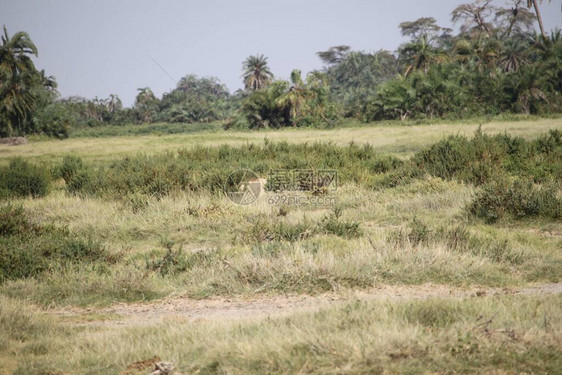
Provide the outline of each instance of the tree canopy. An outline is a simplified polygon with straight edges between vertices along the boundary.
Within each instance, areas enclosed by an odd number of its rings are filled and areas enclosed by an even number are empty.
[[[149,87],[139,87],[133,108],[125,108],[117,95],[111,94],[106,98],[58,98],[55,78],[35,68],[32,57],[38,57],[38,51],[27,32],[17,32],[12,37],[4,27],[0,49],[0,136],[40,133],[64,138],[72,127],[89,127],[107,124],[115,125],[152,122],[194,123],[224,121],[226,129],[232,125],[254,128],[293,126],[332,126],[345,116],[370,121],[394,119],[457,118],[505,113],[540,114],[558,113],[562,111],[562,37],[559,29],[547,34],[540,13],[540,0],[506,0],[501,7],[491,0],[477,0],[457,5],[451,12],[451,19],[459,32],[438,24],[434,17],[428,16],[400,23],[398,27],[407,40],[394,50],[357,51],[346,45],[337,45],[316,53],[324,67],[304,75],[299,69],[292,70],[289,80],[276,80],[270,68],[268,58],[262,54],[248,56],[242,63],[242,81],[245,88],[232,94],[216,77],[201,77],[191,74],[184,76],[173,89],[158,98]]]

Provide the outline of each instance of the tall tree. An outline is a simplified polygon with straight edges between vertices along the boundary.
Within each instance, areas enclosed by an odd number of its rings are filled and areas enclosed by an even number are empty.
[[[461,32],[471,34],[475,32],[480,33],[485,32],[487,36],[492,37],[493,26],[491,23],[490,17],[495,13],[496,8],[491,5],[491,0],[477,0],[473,3],[469,4],[461,4],[454,9],[452,13],[452,19],[453,23],[462,22],[461,28]]]
[[[408,22],[403,22],[399,24],[399,27],[403,36],[407,36],[414,40],[418,40],[422,38],[430,38],[435,36],[443,29],[436,24],[436,20],[432,17],[423,17],[414,21]]]
[[[138,93],[135,99],[134,108],[136,115],[137,120],[142,123],[154,121],[158,108],[158,100],[151,89],[148,86],[143,88],[137,88]]]
[[[431,45],[426,37],[422,37],[421,40],[404,45],[400,50],[400,59],[403,64],[405,64],[405,68],[404,75],[407,76],[413,71],[417,70],[421,70],[425,73],[427,73],[430,67],[434,64],[442,62],[446,60],[447,56],[444,52],[437,49],[432,46]]]
[[[291,125],[296,126],[298,125],[297,120],[302,113],[309,110],[307,103],[307,99],[309,99],[311,95],[311,91],[306,88],[301,75],[301,71],[295,68],[291,73],[291,86],[288,92],[280,98],[279,102],[282,106],[286,106],[289,110]]]
[[[267,59],[264,55],[254,55],[248,57],[243,63],[243,78],[246,89],[255,91],[266,87],[273,80],[273,75],[268,66]]]
[[[529,9],[532,7],[534,8],[539,26],[541,34],[546,43],[547,40],[548,42],[548,37],[545,31],[545,29],[543,23],[542,16],[540,12],[538,4],[543,2],[541,1],[543,0],[527,0],[527,6]]]
[[[115,113],[119,111],[123,108],[123,105],[121,99],[115,94],[110,94],[110,96],[106,99],[105,103],[108,111],[112,113]]]
[[[19,32],[10,37],[5,26],[0,49],[0,136],[10,136],[15,133],[25,134],[25,122],[35,105],[37,97],[34,87],[43,83],[40,75],[33,63],[31,56],[37,56],[38,52],[36,47],[26,32]]]
[[[346,56],[347,56],[351,49],[351,47],[346,45],[340,45],[329,48],[330,50],[317,52],[317,54],[324,63],[329,66],[334,65],[341,63]]]

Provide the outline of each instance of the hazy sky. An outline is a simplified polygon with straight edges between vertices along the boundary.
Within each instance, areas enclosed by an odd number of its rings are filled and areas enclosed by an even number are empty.
[[[423,16],[432,16],[443,26],[451,27],[450,12],[455,6],[469,0],[395,0],[391,1],[365,0],[185,0],[178,1],[114,0],[89,1],[78,0],[0,0],[0,24],[6,25],[10,34],[20,30],[27,31],[39,49],[37,67],[56,77],[62,96],[79,95],[91,98],[95,96],[106,98],[111,93],[118,94],[127,106],[133,103],[137,88],[149,86],[159,96],[176,85],[151,59],[150,55],[176,80],[191,73],[201,76],[215,76],[221,79],[231,91],[241,88],[241,62],[251,54],[262,53],[268,57],[271,69],[277,77],[286,78],[295,67],[307,72],[321,67],[321,63],[315,53],[335,45],[346,44],[357,50],[375,51],[382,48],[393,51],[403,40],[397,27],[400,22],[414,20]],[[541,7],[546,25],[549,29],[562,26],[561,0],[553,0],[551,4],[544,3]]]

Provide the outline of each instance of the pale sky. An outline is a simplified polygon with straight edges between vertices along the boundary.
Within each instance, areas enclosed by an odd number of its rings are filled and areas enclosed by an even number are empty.
[[[441,26],[451,27],[450,13],[456,5],[469,1],[445,0],[281,0],[178,0],[158,1],[136,0],[0,0],[0,24],[5,25],[11,35],[17,31],[27,31],[39,49],[39,57],[36,61],[37,67],[56,77],[62,96],[78,95],[90,98],[118,94],[126,106],[132,105],[138,88],[148,86],[159,96],[175,87],[173,81],[151,60],[150,55],[176,80],[188,74],[218,77],[232,92],[241,87],[241,62],[249,55],[259,53],[266,55],[273,73],[280,78],[287,78],[293,68],[298,68],[305,72],[321,68],[321,62],[315,53],[335,45],[346,44],[356,50],[375,51],[382,48],[393,51],[403,41],[398,28],[398,23],[426,16],[435,17]],[[550,29],[562,26],[561,0],[553,0],[549,5],[546,0],[541,7],[546,27]]]

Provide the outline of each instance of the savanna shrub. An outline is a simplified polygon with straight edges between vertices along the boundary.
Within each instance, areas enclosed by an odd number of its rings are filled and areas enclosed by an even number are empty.
[[[10,236],[18,233],[22,233],[27,231],[32,227],[24,211],[23,207],[20,206],[4,205],[0,207],[0,236]]]
[[[463,136],[451,136],[416,154],[413,159],[414,164],[431,175],[445,179],[457,179],[476,184],[481,184],[489,180],[493,174],[493,171],[499,169],[507,155],[506,150],[496,138],[485,135],[479,129],[476,133],[474,138],[470,140]]]
[[[497,178],[498,174],[506,174],[518,177],[523,177],[539,183],[562,180],[562,133],[556,129],[531,142],[519,137],[514,137],[504,134],[491,136],[484,134],[478,129],[472,139],[460,135],[450,136],[415,154],[409,163],[402,166],[398,165],[377,180],[375,186],[390,187],[400,185],[427,174],[449,180],[453,179],[477,185],[485,184]]]
[[[259,216],[252,221],[250,226],[242,233],[241,240],[247,243],[256,243],[272,241],[287,241],[292,242],[301,241],[310,237],[321,234],[335,235],[339,237],[350,238],[360,237],[363,233],[358,222],[341,220],[341,210],[336,208],[333,213],[324,216],[317,222],[310,221],[305,219],[296,223],[291,223],[277,216],[273,219],[263,215]]]
[[[64,157],[59,169],[59,173],[66,183],[68,184],[77,173],[83,169],[84,165],[83,160],[79,157],[68,155]]]
[[[331,144],[290,144],[286,142],[275,143],[266,141],[264,145],[249,144],[240,146],[198,147],[152,156],[140,155],[124,158],[102,167],[94,169],[87,166],[67,183],[67,189],[72,192],[90,193],[112,197],[121,197],[134,194],[160,197],[178,191],[198,191],[223,192],[228,182],[228,176],[236,170],[249,169],[262,176],[266,177],[271,170],[292,170],[301,169],[324,170],[337,170],[339,181],[351,181],[361,184],[370,180],[371,176],[381,171],[388,171],[402,164],[397,158],[379,156],[374,150],[372,146],[351,144],[347,147],[341,147]]]
[[[499,178],[491,182],[482,186],[481,190],[477,192],[473,200],[467,207],[470,214],[491,223],[508,216],[518,219],[529,217],[544,217],[556,219],[562,218],[562,199],[560,196],[560,184],[552,183],[537,186],[531,180],[516,180],[512,183],[506,178]]]
[[[146,270],[155,271],[159,273],[163,276],[176,274],[182,272],[184,272],[196,267],[208,266],[217,260],[221,253],[217,251],[208,251],[184,252],[181,246],[174,250],[173,248],[173,244],[166,245],[166,253],[160,258],[155,259],[145,258],[146,266]]]
[[[289,223],[278,218],[274,219],[271,219],[265,216],[260,216],[253,220],[250,226],[243,232],[241,237],[242,241],[249,243],[257,243],[271,241],[286,241],[293,242],[306,239],[315,233],[315,228],[313,222],[304,221],[296,223]]]
[[[50,173],[46,168],[34,165],[20,158],[11,159],[8,166],[0,168],[0,198],[24,197],[28,196],[37,197],[45,196],[48,192],[51,181],[51,177]]]
[[[352,221],[341,221],[342,210],[338,207],[336,207],[331,214],[325,215],[320,221],[317,225],[319,231],[323,233],[335,235],[341,237],[347,238],[351,238],[360,237],[363,233],[358,222]]]
[[[389,242],[393,243],[395,247],[404,247],[408,243],[414,246],[425,244],[431,240],[434,240],[433,232],[425,223],[418,219],[414,217],[412,221],[408,225],[407,229],[401,229],[397,231],[391,233],[388,238]]]

